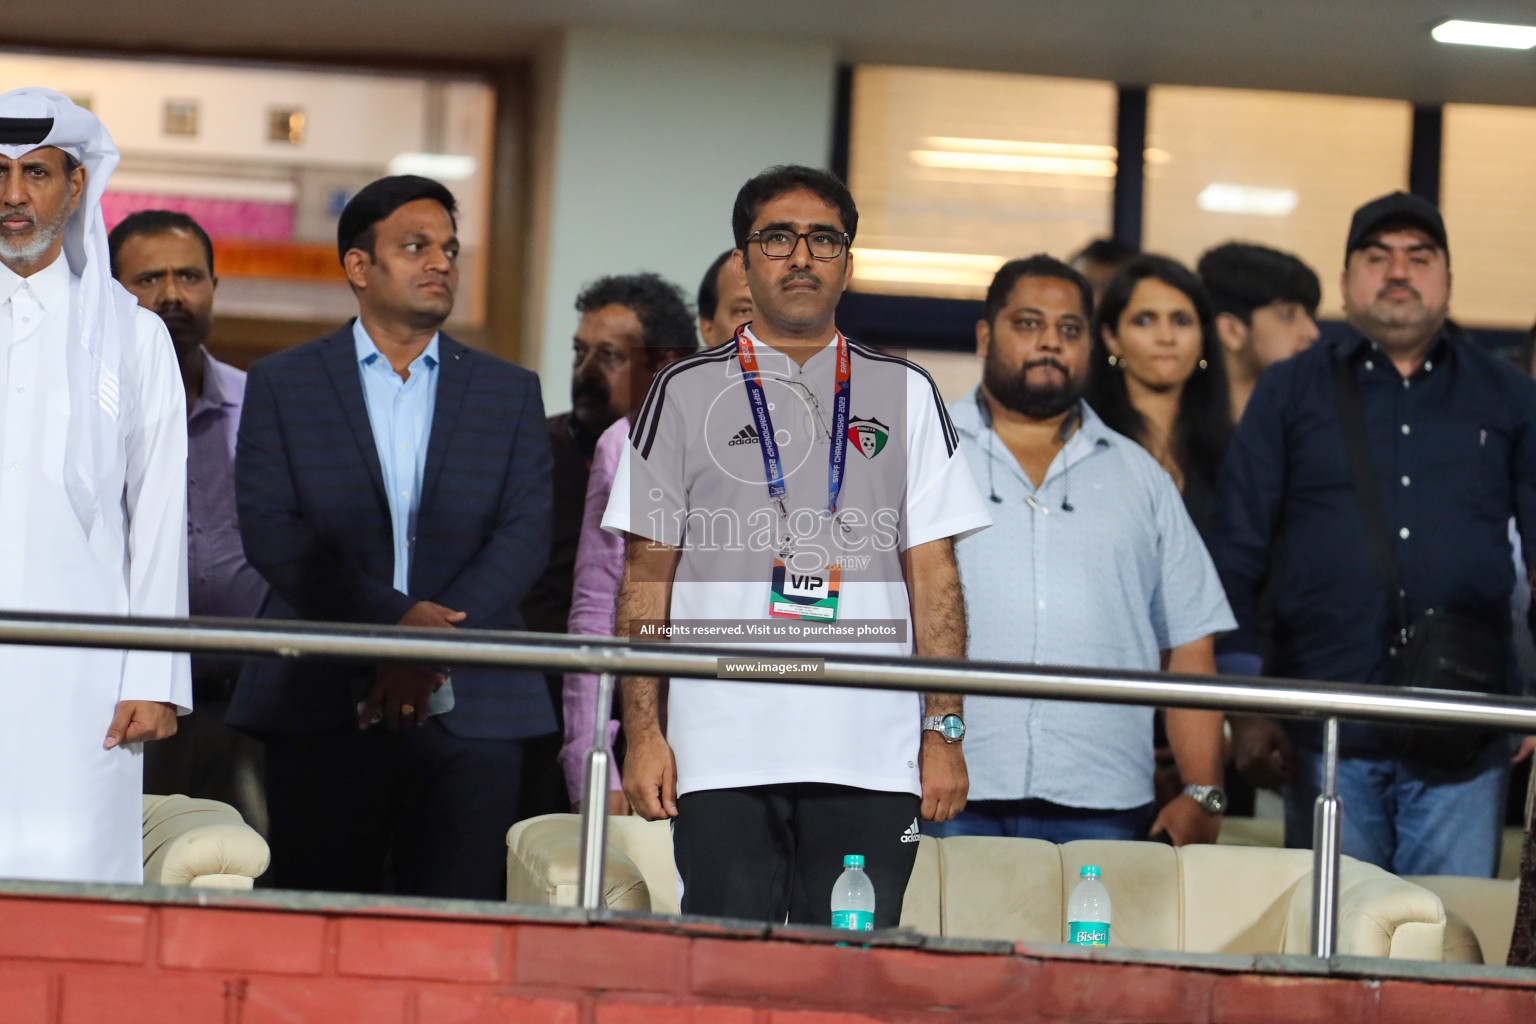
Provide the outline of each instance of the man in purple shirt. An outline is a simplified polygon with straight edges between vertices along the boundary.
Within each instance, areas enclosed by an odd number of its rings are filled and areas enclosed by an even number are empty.
[[[558,622],[548,631],[611,637],[618,587],[612,538],[599,528],[629,424],[626,417],[637,409],[656,373],[666,364],[697,351],[692,315],[681,290],[653,273],[604,277],[588,285],[577,298],[576,307],[581,316],[573,339],[572,421],[581,423],[592,439],[577,479],[573,470],[567,475],[580,486],[562,498],[562,465],[575,462],[555,446],[556,522],[566,522],[570,540],[563,578],[563,601]],[[559,764],[572,807],[580,806],[585,756],[595,729],[597,676],[589,673],[575,673],[564,676],[562,730]],[[628,805],[615,767],[611,777],[609,808],[612,813],[627,813]],[[622,570],[622,541],[618,542],[618,569]],[[609,726],[610,740],[617,734],[617,722]]]
[[[632,417],[639,404],[634,403],[603,432],[592,455],[576,556],[567,632],[574,635],[612,636],[624,557],[624,539],[600,528]],[[708,266],[697,292],[698,331],[707,348],[733,340],[736,327],[751,320],[755,311],[749,288],[737,280],[729,264],[733,250],[727,248]],[[590,673],[568,673],[564,678],[564,739],[559,756],[574,810],[578,810],[584,791],[585,757],[593,735],[596,714],[597,675]],[[665,360],[648,362],[640,372],[631,371],[629,390],[632,396],[644,396],[657,372],[667,363],[692,353],[688,348],[665,349]],[[609,813],[625,814],[630,812],[616,760],[610,770]],[[577,337],[598,332],[599,323],[584,315]],[[616,744],[620,721],[611,714],[607,725],[609,742]],[[626,312],[637,319],[638,312],[619,305],[608,311],[622,318]],[[655,344],[652,333],[642,332],[642,344]]]
[[[132,213],[109,234],[112,273],[145,307],[162,317],[175,347],[188,408],[188,555],[190,615],[254,618],[267,597],[267,583],[244,558],[235,505],[234,456],[246,374],[213,358],[203,346],[211,330],[215,278],[212,245],[206,232],[187,214],[160,210]],[[145,792],[158,794],[175,792],[224,801],[239,809],[248,823],[264,832],[266,825],[259,742],[224,725],[223,719],[240,665],[240,659],[198,655],[192,659],[195,709],[171,740],[146,748]]]

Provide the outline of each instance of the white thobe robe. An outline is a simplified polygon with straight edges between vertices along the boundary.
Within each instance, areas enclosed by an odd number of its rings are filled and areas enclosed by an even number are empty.
[[[138,309],[132,338],[122,338],[120,415],[112,480],[119,499],[101,496],[102,516],[87,539],[64,488],[65,439],[72,406],[65,364],[70,305],[79,282],[63,257],[25,280],[0,264],[0,608],[44,612],[185,617],[187,611],[185,398],[171,341],[157,315]],[[167,701],[191,710],[190,668],[186,654],[0,645],[0,702],[10,724],[0,736],[0,878],[142,883],[142,743],[102,749],[119,700]]]

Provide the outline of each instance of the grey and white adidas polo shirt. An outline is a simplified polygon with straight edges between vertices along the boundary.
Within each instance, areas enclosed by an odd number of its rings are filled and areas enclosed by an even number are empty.
[[[902,550],[938,539],[964,536],[991,524],[937,388],[925,371],[902,358],[850,343],[849,445],[836,523],[826,515],[836,352],[832,342],[801,365],[761,342],[755,350],[782,460],[796,570],[836,563],[842,570],[838,623],[897,622],[900,637],[874,640],[845,635],[813,643],[753,645],[756,651],[806,654],[844,652],[901,658],[912,653],[909,599],[899,560]],[[770,579],[780,524],[768,491],[761,449],[734,340],[668,366],[658,374],[634,422],[602,526],[681,548],[670,606],[670,622],[767,622]],[[800,781],[818,781],[886,791],[920,792],[917,765],[922,699],[909,693],[721,681],[674,681],[668,697],[668,734],[678,761],[679,792]]]

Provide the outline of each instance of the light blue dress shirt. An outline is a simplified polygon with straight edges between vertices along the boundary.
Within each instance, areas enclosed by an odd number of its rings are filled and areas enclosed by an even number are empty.
[[[975,390],[948,407],[979,490],[990,498],[994,527],[955,544],[968,621],[968,657],[978,660],[1158,672],[1161,652],[1236,626],[1213,564],[1170,477],[1138,443],[1109,429],[1084,402],[1081,424],[1052,462],[1038,490],[986,421]],[[1083,809],[1130,809],[1153,800],[1152,708],[1015,698],[967,696],[965,752],[972,800],[1034,798]]]
[[[410,567],[435,402],[439,361],[439,337],[436,333],[421,354],[409,365],[409,380],[402,380],[368,334],[359,319],[353,321],[353,333],[366,407],[380,462],[391,517],[395,556],[393,586],[400,592],[409,593]]]

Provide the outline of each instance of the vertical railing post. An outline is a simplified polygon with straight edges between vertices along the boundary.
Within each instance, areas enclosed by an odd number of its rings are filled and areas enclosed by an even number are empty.
[[[1332,958],[1336,949],[1338,912],[1338,888],[1342,818],[1342,806],[1338,791],[1339,723],[1337,718],[1329,717],[1325,725],[1322,783],[1314,808],[1313,889],[1311,952],[1315,957]]]
[[[602,672],[599,677],[593,740],[585,761],[585,796],[582,802],[580,859],[581,867],[578,902],[583,909],[590,912],[604,908],[603,887],[605,860],[607,804],[610,757],[608,746],[608,724],[610,720],[614,679],[611,672]]]

